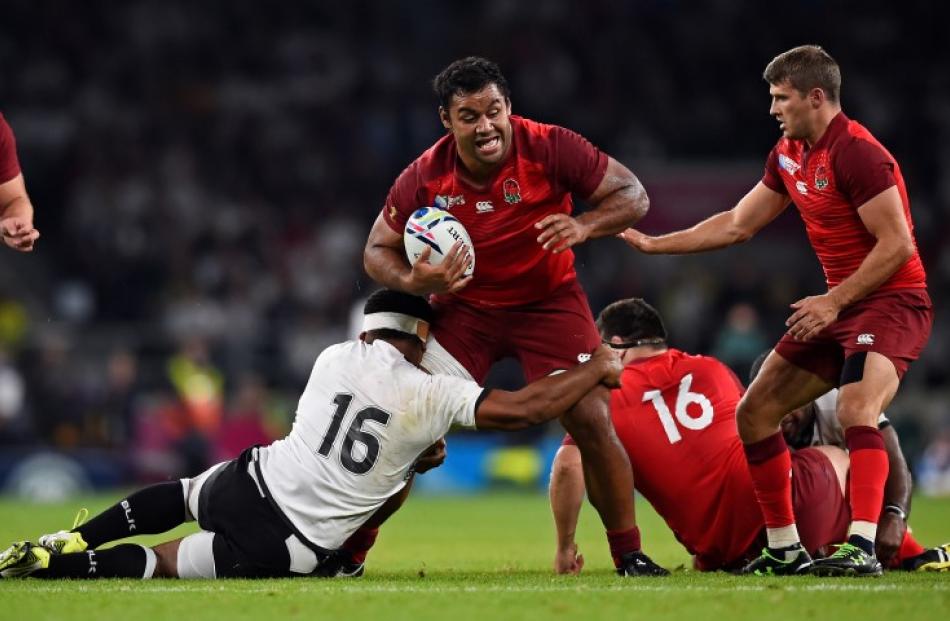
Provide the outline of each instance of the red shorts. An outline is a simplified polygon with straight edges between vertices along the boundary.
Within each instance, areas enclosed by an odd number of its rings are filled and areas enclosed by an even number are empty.
[[[846,498],[841,491],[834,468],[829,458],[818,449],[811,447],[792,452],[792,488],[793,506],[797,529],[802,544],[812,556],[826,556],[831,545],[847,541],[847,533],[850,522],[850,508]],[[736,569],[760,555],[761,549],[767,545],[765,529],[741,560],[721,569]],[[716,567],[698,567],[711,570]]]
[[[828,546],[844,542],[847,538],[847,533],[850,521],[850,507],[844,494],[842,494],[835,470],[829,458],[817,448],[805,448],[792,453],[792,491],[794,512],[797,527],[802,544],[813,555],[824,556]]]
[[[929,337],[933,321],[932,303],[926,289],[900,289],[873,293],[841,312],[837,320],[807,342],[796,341],[787,332],[775,347],[776,352],[789,362],[838,386],[844,360],[859,352],[876,352],[888,358],[894,365],[900,379],[913,361],[917,359]]]
[[[492,364],[505,357],[514,357],[519,361],[528,382],[544,377],[553,371],[576,366],[582,358],[594,351],[601,341],[585,294],[577,281],[572,281],[560,287],[546,299],[530,305],[507,308],[479,308],[457,300],[432,302],[437,315],[432,327],[432,334],[445,349],[463,365],[478,383],[482,383]]]

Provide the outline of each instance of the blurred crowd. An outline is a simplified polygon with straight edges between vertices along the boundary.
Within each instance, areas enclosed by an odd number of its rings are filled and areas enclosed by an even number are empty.
[[[946,458],[950,418],[950,320],[944,310],[950,275],[950,183],[950,75],[933,2],[864,7],[859,15],[818,2],[791,2],[778,17],[767,3],[593,0],[520,3],[512,0],[316,3],[94,1],[85,3],[15,0],[4,3],[0,20],[0,109],[14,128],[41,238],[33,255],[0,256],[0,452],[11,447],[106,448],[126,455],[131,478],[194,474],[206,464],[286,432],[315,355],[326,345],[352,337],[351,311],[374,287],[362,270],[362,245],[395,175],[441,134],[429,81],[448,61],[474,52],[497,60],[511,81],[515,113],[574,128],[642,176],[653,203],[643,228],[661,232],[728,207],[759,179],[766,154],[778,135],[761,70],[775,54],[800,43],[821,42],[842,65],[844,111],[869,127],[903,165],[938,318],[924,358],[913,367],[891,411],[911,456],[924,456],[929,439],[942,437],[919,463]],[[578,268],[595,312],[616,298],[637,295],[656,303],[667,319],[675,347],[719,356],[743,376],[752,360],[779,337],[791,301],[822,290],[823,279],[796,215],[788,213],[749,245],[701,257],[639,257],[616,240],[597,241],[578,250]],[[517,384],[517,369],[508,365],[492,376],[501,385]]]

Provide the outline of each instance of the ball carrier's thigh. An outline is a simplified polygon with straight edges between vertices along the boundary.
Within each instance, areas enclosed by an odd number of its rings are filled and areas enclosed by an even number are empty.
[[[737,409],[737,421],[740,437],[745,444],[756,442],[776,433],[783,417],[793,410],[814,400],[834,387],[833,383],[793,364],[773,350],[766,359],[760,371],[741,400]]]

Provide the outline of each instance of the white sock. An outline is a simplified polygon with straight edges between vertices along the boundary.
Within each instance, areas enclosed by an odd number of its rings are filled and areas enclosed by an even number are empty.
[[[791,525],[778,528],[767,528],[768,547],[772,548],[781,548],[799,544],[800,540],[796,525],[793,522]]]
[[[146,564],[143,575],[143,579],[152,579],[157,563],[157,557],[154,551],[150,547],[142,546],[146,555]]]
[[[876,536],[877,524],[872,522],[862,521],[853,521],[850,525],[848,533],[848,536],[857,535],[862,537],[871,542],[876,541]]]

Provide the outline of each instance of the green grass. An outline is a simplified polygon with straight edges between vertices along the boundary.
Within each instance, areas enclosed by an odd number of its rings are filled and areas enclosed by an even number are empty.
[[[473,497],[415,497],[387,524],[370,556],[367,575],[361,580],[171,581],[0,581],[3,619],[180,620],[211,619],[276,621],[282,619],[446,619],[453,621],[468,619],[724,619],[892,618],[900,620],[945,618],[950,610],[950,574],[889,574],[880,579],[748,578],[688,571],[689,557],[645,503],[637,503],[647,553],[675,572],[671,578],[622,580],[612,574],[604,536],[592,511],[586,507],[577,539],[588,563],[582,577],[558,577],[549,572],[555,536],[544,496],[499,494]],[[68,527],[77,508],[84,505],[94,513],[118,498],[97,496],[61,505],[33,505],[0,498],[0,543]],[[912,522],[919,540],[929,546],[950,539],[950,500],[915,499]],[[156,542],[169,537],[144,537],[143,541]]]

